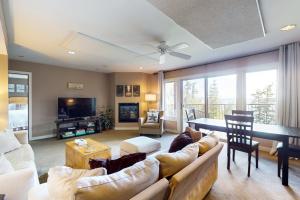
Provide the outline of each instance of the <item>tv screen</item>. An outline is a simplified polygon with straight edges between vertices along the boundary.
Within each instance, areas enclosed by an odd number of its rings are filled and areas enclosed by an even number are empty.
[[[78,118],[82,117],[95,116],[96,114],[96,98],[63,98],[59,97],[58,100],[58,119]]]

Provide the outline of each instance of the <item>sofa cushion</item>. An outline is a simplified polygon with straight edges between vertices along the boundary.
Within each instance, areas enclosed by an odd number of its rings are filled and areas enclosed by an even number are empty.
[[[47,186],[47,183],[43,183],[45,184],[42,184],[35,186],[32,188],[30,190],[28,194],[28,200],[51,200],[50,197]]]
[[[169,151],[170,153],[175,152],[182,149],[183,148],[189,144],[193,143],[193,139],[187,134],[183,133],[179,135],[172,141],[172,142],[170,146]]]
[[[212,135],[208,135],[202,138],[197,142],[199,145],[199,155],[202,155],[214,147],[218,144],[219,140],[216,136]]]
[[[3,154],[0,154],[0,175],[11,172],[15,171],[14,170],[14,169],[11,164],[6,158]]]
[[[105,175],[106,173],[106,169],[102,168],[92,169],[94,170],[77,169],[73,169],[69,167],[61,166],[60,166],[49,169],[48,175],[47,185],[49,194],[51,199],[56,200],[72,200],[74,199],[74,195],[76,191],[76,182],[80,177],[97,176]]]
[[[141,127],[146,128],[157,128],[155,129],[160,128],[160,124],[158,123],[149,123],[147,122],[143,124],[142,123]]]
[[[76,200],[87,200],[85,199],[94,200],[110,200],[129,199],[142,191],[157,181],[159,176],[159,162],[154,158],[148,158],[145,160],[137,163],[130,167],[124,169],[118,172],[108,175],[102,176],[86,177],[80,178],[77,182],[77,186],[78,190],[76,194]]]
[[[169,177],[173,175],[191,163],[198,157],[199,147],[198,143],[192,143],[183,148],[183,149],[173,153],[163,153],[156,155],[156,157],[160,162],[160,176],[161,178],[165,177]]]
[[[36,179],[36,175],[35,177],[36,171],[33,169],[21,169],[23,170],[18,170],[13,172],[4,174],[0,176],[0,194],[5,194],[7,199],[8,200],[27,200],[27,194],[30,189],[35,185],[37,184]]]
[[[93,169],[97,168],[102,167],[107,169],[107,174],[111,174],[121,170],[125,168],[129,167],[138,162],[146,159],[146,153],[132,153],[134,154],[125,155],[120,158],[114,160],[108,159],[90,159],[89,164],[90,164],[90,168]]]
[[[26,168],[34,166],[34,154],[32,149],[30,145],[28,144],[24,144],[26,145],[21,145],[21,147],[13,151],[6,153],[5,156],[10,162],[15,170],[23,169]]]
[[[138,136],[140,137],[136,137],[125,140],[121,142],[120,147],[121,151],[127,152],[128,154],[131,153],[136,153],[140,152],[149,153],[157,150],[160,149],[161,146],[160,141],[148,137],[142,136]]]
[[[14,134],[11,130],[7,130],[0,132],[0,153],[5,153],[10,152],[21,147],[21,145],[17,139]]]
[[[193,142],[196,142],[200,140],[202,136],[202,133],[199,131],[197,131],[190,127],[186,127],[185,132],[187,134],[193,139]]]

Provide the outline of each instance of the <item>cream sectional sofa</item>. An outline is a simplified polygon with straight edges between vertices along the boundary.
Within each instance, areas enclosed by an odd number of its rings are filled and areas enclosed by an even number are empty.
[[[174,175],[168,180],[165,178],[159,180],[131,198],[131,200],[184,200],[203,199],[210,190],[217,179],[218,173],[218,156],[221,151],[223,147],[223,143],[218,143],[217,145],[195,160],[190,164],[178,172]],[[47,184],[43,184],[33,188],[29,193],[29,200],[50,200],[47,188]],[[76,196],[74,199],[78,199]]]
[[[0,194],[5,194],[8,200],[26,200],[28,191],[34,186],[39,184],[37,172],[36,167],[34,160],[34,155],[33,151],[31,147],[28,143],[28,136],[26,132],[16,132],[15,135],[22,146],[19,148],[4,154],[6,158],[11,164],[15,171],[0,175]]]

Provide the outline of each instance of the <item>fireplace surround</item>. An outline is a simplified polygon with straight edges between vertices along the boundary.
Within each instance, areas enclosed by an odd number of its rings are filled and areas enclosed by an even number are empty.
[[[139,116],[139,103],[119,103],[119,113],[118,111],[119,119],[119,123],[123,123],[138,122]]]

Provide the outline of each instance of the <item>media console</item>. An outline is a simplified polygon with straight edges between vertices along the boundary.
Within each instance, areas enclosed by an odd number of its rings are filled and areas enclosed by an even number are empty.
[[[98,133],[102,132],[101,131],[101,126],[100,119],[97,117],[89,117],[87,118],[69,119],[61,120],[57,120],[55,121],[57,130],[57,138],[60,139],[68,138]]]

